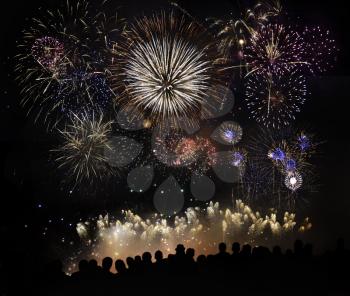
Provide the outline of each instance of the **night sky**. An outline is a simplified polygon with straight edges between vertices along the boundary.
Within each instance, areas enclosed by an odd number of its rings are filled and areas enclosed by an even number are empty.
[[[14,252],[22,256],[36,258],[40,261],[52,255],[61,248],[54,243],[67,233],[74,235],[76,222],[81,218],[100,213],[114,212],[124,208],[132,208],[137,211],[146,212],[152,210],[152,190],[144,195],[130,193],[126,183],[126,173],[122,173],[120,181],[102,188],[104,184],[99,185],[95,192],[69,194],[70,187],[60,183],[62,174],[56,170],[49,152],[59,141],[52,133],[48,133],[42,125],[34,123],[33,118],[26,116],[26,110],[19,105],[20,99],[19,90],[14,80],[14,55],[16,51],[16,43],[21,37],[21,30],[29,23],[25,20],[37,15],[37,10],[44,2],[52,4],[57,1],[22,1],[15,0],[2,4],[1,23],[1,86],[0,90],[1,164],[2,182],[0,226],[2,239],[1,250],[2,256]],[[325,75],[311,79],[312,96],[307,102],[297,120],[298,124],[310,127],[323,142],[316,164],[319,171],[319,189],[300,212],[311,217],[313,229],[307,238],[316,244],[315,248],[321,250],[335,245],[335,239],[339,236],[345,237],[348,244],[350,239],[348,224],[350,217],[349,170],[350,164],[349,113],[348,104],[350,80],[349,74],[350,62],[348,55],[349,47],[348,33],[350,28],[347,10],[343,1],[285,1],[281,3],[296,22],[304,24],[318,24],[330,29],[339,49],[337,65]],[[250,1],[180,1],[180,5],[197,18],[202,19],[209,16],[218,17],[225,17],[229,11],[237,9]],[[116,5],[121,6],[120,13],[128,18],[150,13],[161,8],[169,7],[166,1],[132,1],[116,1]],[[222,196],[230,196],[230,186],[217,186],[217,190],[215,200],[220,200]],[[43,238],[43,231],[48,233]]]

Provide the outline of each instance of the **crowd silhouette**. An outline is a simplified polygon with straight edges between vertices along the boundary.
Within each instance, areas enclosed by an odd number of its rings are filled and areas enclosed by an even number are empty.
[[[174,254],[170,254],[165,258],[161,251],[156,251],[153,258],[151,253],[145,252],[140,256],[126,258],[126,262],[120,259],[114,261],[109,257],[104,258],[100,267],[95,259],[79,261],[78,270],[69,276],[64,273],[62,263],[58,260],[52,262],[46,266],[40,286],[40,294],[45,295],[104,295],[108,292],[115,294],[149,293],[166,295],[175,292],[182,294],[192,291],[199,293],[212,292],[224,290],[231,291],[233,296],[240,291],[243,295],[260,294],[265,292],[269,295],[289,295],[293,294],[324,295],[349,295],[349,251],[344,248],[344,241],[339,238],[336,250],[327,252],[321,255],[314,255],[312,244],[305,244],[300,240],[295,241],[293,250],[289,249],[283,252],[280,246],[276,246],[271,250],[264,246],[253,247],[248,244],[241,246],[238,242],[233,243],[229,251],[225,243],[218,244],[218,254],[196,256],[194,248],[185,248],[182,244],[177,245]]]

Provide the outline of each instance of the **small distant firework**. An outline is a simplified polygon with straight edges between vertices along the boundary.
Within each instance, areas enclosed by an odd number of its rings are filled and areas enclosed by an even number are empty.
[[[49,125],[54,125],[63,116],[67,115],[71,112],[80,112],[85,108],[97,110],[102,109],[111,104],[113,93],[107,83],[108,73],[106,67],[109,62],[109,56],[112,34],[120,28],[120,21],[114,16],[109,18],[104,12],[95,12],[85,0],[67,1],[61,8],[46,11],[38,18],[33,18],[30,25],[23,31],[23,39],[18,46],[20,53],[16,56],[17,62],[16,71],[18,75],[17,80],[22,89],[21,93],[23,97],[22,104],[28,108],[30,112],[34,112],[36,119],[41,118]],[[113,24],[113,28],[107,29]]]
[[[307,48],[305,51],[306,57],[305,57],[308,62],[310,72],[315,74],[324,72],[328,70],[333,67],[333,65],[337,58],[338,48],[337,50],[335,39],[331,38],[331,34],[329,30],[324,30],[318,26],[314,27],[306,27],[302,32],[302,36],[304,40],[305,44]]]
[[[286,154],[281,148],[277,147],[278,148],[273,149],[268,153],[268,157],[270,158],[274,161],[284,161],[286,157]]]
[[[79,258],[75,258],[71,264],[77,263],[78,260],[85,256],[91,257],[91,253],[99,261],[106,256],[111,256],[118,259],[142,253],[146,250],[152,252],[160,250],[166,254],[173,252],[177,244],[181,243],[188,247],[194,248],[198,254],[206,254],[216,252],[218,243],[223,241],[230,245],[235,241],[242,243],[255,243],[264,242],[268,239],[275,241],[312,228],[307,217],[308,227],[297,226],[294,213],[285,212],[279,221],[275,212],[264,215],[254,211],[240,200],[236,200],[233,207],[220,209],[219,203],[210,202],[207,208],[187,208],[184,217],[177,216],[171,221],[158,215],[154,215],[148,219],[144,219],[131,211],[122,211],[123,220],[117,220],[107,215],[101,216],[97,219],[78,223],[76,228],[79,235],[85,244],[85,248],[78,250]],[[71,272],[75,269],[70,265],[67,270]]]
[[[270,73],[278,75],[282,75],[286,72],[290,72],[299,66],[308,64],[305,57],[305,53],[306,49],[304,40],[300,34],[289,27],[279,24],[268,24],[261,27],[251,35],[250,39],[245,51],[244,57],[249,69],[247,76],[253,73]]]
[[[306,135],[302,134],[298,137],[297,141],[298,139],[298,145],[301,151],[304,152],[310,149],[311,148],[311,144],[310,140]]]
[[[243,149],[234,148],[231,153],[232,153],[232,157],[230,161],[230,164],[239,169],[239,181],[242,182],[245,172],[248,159],[247,155],[247,151]]]
[[[215,146],[207,139],[199,136],[191,137],[185,135],[179,131],[173,130],[166,132],[163,130],[159,133],[155,132],[152,144],[153,148],[153,152],[158,159],[167,166],[174,167],[187,167],[198,172],[202,173],[209,169],[215,161],[215,157],[214,157],[216,150]]]
[[[285,71],[280,74],[264,73],[253,73],[247,78],[245,92],[247,105],[252,117],[259,123],[260,123],[267,127],[277,128],[278,129],[289,125],[291,121],[295,120],[295,113],[299,112],[307,97],[308,93],[306,82],[306,78],[297,71],[289,72]]]
[[[152,150],[157,159],[167,166],[174,167],[187,166],[193,163],[198,158],[197,149],[198,149],[196,141],[181,130],[170,128],[167,129],[155,129],[153,134],[152,143]]]
[[[245,151],[241,151],[236,149],[233,151],[232,152],[232,164],[237,167],[241,167],[239,168],[245,167],[245,164],[247,160],[247,153]]]
[[[285,178],[285,184],[287,188],[293,191],[295,191],[301,187],[303,182],[302,176],[297,172],[296,171],[294,172],[287,173],[286,177]]]
[[[111,150],[109,143],[109,139],[112,129],[112,121],[104,121],[102,114],[95,115],[95,114],[90,115],[85,113],[82,114],[72,114],[71,118],[71,123],[64,128],[60,133],[63,139],[63,144],[58,148],[52,151],[58,154],[57,155],[56,160],[59,165],[59,168],[65,168],[68,172],[68,176],[72,178],[76,183],[80,183],[83,181],[91,182],[97,179],[101,179],[113,173],[113,171],[109,165],[106,155],[106,151]]]
[[[243,132],[241,127],[235,122],[225,122],[221,124],[220,129],[220,136],[223,141],[227,143],[232,145],[236,144],[241,140]]]
[[[31,49],[31,53],[32,55],[42,67],[47,69],[52,72],[55,72],[60,61],[64,55],[64,46],[60,41],[55,38],[46,36],[35,40],[33,45]]]
[[[160,124],[165,120],[169,120],[176,124],[181,120],[196,121],[202,110],[207,110],[206,95],[213,82],[217,80],[217,63],[218,55],[215,50],[214,44],[210,41],[210,35],[202,27],[191,21],[187,20],[185,16],[177,17],[173,12],[169,14],[164,13],[144,18],[138,20],[132,25],[131,29],[124,34],[124,40],[118,48],[115,65],[112,69],[115,83],[114,87],[116,91],[121,94],[117,102],[125,108],[149,118],[152,122]],[[217,98],[209,98],[213,101]]]

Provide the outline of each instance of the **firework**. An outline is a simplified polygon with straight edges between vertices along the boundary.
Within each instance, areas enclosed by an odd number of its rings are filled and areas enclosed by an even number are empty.
[[[302,177],[299,173],[295,171],[296,172],[292,172],[288,173],[287,174],[285,178],[285,184],[287,188],[293,191],[297,190],[298,189],[302,186],[303,181]]]
[[[123,107],[148,118],[157,125],[166,119],[178,124],[180,120],[196,121],[200,115],[201,111],[207,109],[207,93],[217,79],[217,62],[218,56],[215,52],[215,47],[210,41],[210,35],[200,26],[193,22],[186,20],[185,16],[176,17],[173,12],[169,14],[164,13],[150,17],[145,17],[136,21],[124,35],[124,41],[118,49],[119,54],[116,58],[116,65],[112,68],[115,84],[115,90],[121,94],[117,101]],[[217,98],[209,98],[214,101]]]
[[[192,138],[186,135],[186,133],[180,130],[169,128],[167,130],[161,129],[155,129],[153,134],[152,147],[152,151],[159,161],[168,166],[173,166],[178,167],[183,166],[187,166],[191,164],[196,160],[198,156],[197,152],[198,148],[196,141]]]
[[[55,72],[61,59],[63,58],[64,53],[64,49],[63,44],[56,39],[52,37],[44,37],[35,40],[33,45],[31,49],[31,53],[33,57],[42,67],[47,69],[52,72]]]
[[[28,107],[29,111],[36,113],[36,119],[42,118],[47,122],[55,123],[59,118],[72,112],[81,112],[83,108],[99,110],[111,104],[113,93],[107,83],[108,73],[105,66],[109,63],[109,55],[112,32],[115,36],[116,28],[120,28],[120,21],[114,17],[108,17],[102,12],[95,13],[85,0],[68,2],[61,8],[45,12],[38,18],[32,19],[28,28],[24,30],[22,42],[18,46],[20,53],[16,56],[17,62],[16,71],[18,75],[17,80],[22,89],[21,93],[23,97],[22,104]],[[113,24],[114,28],[108,31],[107,27]]]
[[[312,140],[312,136],[294,129],[285,129],[272,131],[268,130],[259,130],[256,136],[251,136],[247,143],[247,149],[249,154],[249,158],[243,178],[243,194],[250,199],[263,200],[275,207],[286,208],[294,208],[296,200],[301,201],[306,201],[310,193],[315,192],[317,178],[316,178],[311,156],[316,152],[316,143]],[[306,141],[310,150],[303,151],[301,147],[303,147]]]
[[[299,66],[308,64],[305,57],[306,55],[306,48],[304,40],[300,34],[289,27],[279,24],[268,24],[268,25],[260,27],[251,37],[245,52],[245,61],[250,69],[247,75],[255,72],[262,73],[273,73],[281,76],[285,71],[289,72],[295,69]]]
[[[107,256],[111,256],[115,258],[124,258],[147,251],[154,252],[159,249],[166,254],[172,252],[177,244],[181,243],[188,247],[194,248],[197,252],[206,254],[216,252],[218,243],[223,241],[231,245],[235,240],[244,243],[259,243],[268,239],[275,241],[299,231],[299,226],[295,220],[295,214],[286,212],[282,215],[281,220],[277,219],[277,214],[273,212],[264,216],[254,211],[240,200],[236,200],[234,207],[220,209],[219,204],[210,202],[207,208],[187,208],[184,218],[177,216],[171,221],[158,215],[154,215],[148,219],[144,219],[131,211],[122,211],[123,219],[118,221],[107,215],[94,220],[78,223],[76,228],[79,235],[86,245],[82,250],[82,256],[91,257],[91,253],[98,261]],[[80,258],[75,258],[74,263]]]
[[[216,149],[208,139],[198,136],[190,136],[186,134],[186,132],[170,126],[166,128],[159,128],[154,130],[152,140],[152,151],[159,161],[170,167],[187,167],[193,170],[204,172],[216,161],[214,156]]]
[[[245,150],[239,149],[234,149],[232,152],[232,163],[235,167],[244,168],[247,160],[247,153]]]
[[[270,73],[266,74],[262,73],[255,73],[250,75],[247,79],[245,92],[247,105],[252,117],[258,122],[267,127],[280,128],[289,125],[291,121],[295,120],[295,113],[299,113],[301,107],[304,103],[308,95],[308,92],[306,84],[306,78],[297,71],[287,72],[285,71],[279,75]]]
[[[329,30],[323,30],[318,26],[316,27],[306,27],[302,32],[302,36],[305,42],[307,48],[305,51],[306,57],[305,57],[308,62],[310,73],[320,73],[324,72],[333,67],[333,65],[337,58],[337,49],[335,40],[331,38],[331,34]]]
[[[243,132],[242,129],[237,123],[233,122],[225,122],[220,125],[220,136],[223,141],[227,143],[232,145],[236,144],[241,140]]]
[[[246,10],[243,18],[231,18],[227,20],[213,19],[209,19],[211,22],[211,28],[216,29],[218,38],[220,41],[218,47],[227,59],[232,60],[239,59],[240,61],[243,57],[243,50],[247,42],[247,37],[251,36],[259,27],[265,25],[268,21],[277,16],[281,13],[282,8],[279,1],[267,1],[258,3],[252,8]]]
[[[105,177],[113,173],[106,156],[106,152],[112,149],[109,144],[109,139],[112,129],[112,122],[110,121],[105,122],[102,114],[96,115],[94,114],[91,116],[85,113],[80,115],[74,114],[71,117],[71,123],[66,126],[64,130],[59,131],[62,137],[63,141],[62,145],[53,151],[57,154],[56,160],[59,165],[59,168],[65,168],[68,172],[68,176],[72,178],[77,184],[83,181],[88,181],[89,183],[97,179],[101,180]]]

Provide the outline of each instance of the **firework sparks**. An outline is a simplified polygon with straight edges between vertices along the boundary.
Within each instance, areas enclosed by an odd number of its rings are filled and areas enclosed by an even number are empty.
[[[306,83],[306,78],[297,71],[293,71],[291,72],[284,72],[279,75],[270,73],[266,74],[258,73],[251,74],[247,79],[245,92],[247,105],[252,117],[258,122],[267,127],[280,128],[289,125],[291,121],[295,120],[295,113],[299,113],[301,107],[304,103],[308,94]]]
[[[291,173],[287,173],[285,180],[285,184],[287,188],[293,191],[294,191],[301,187],[302,185],[303,180],[301,175],[297,172],[289,172]]]
[[[215,157],[214,157],[216,150],[215,146],[207,139],[199,136],[191,137],[184,135],[178,131],[176,132],[171,129],[167,133],[163,130],[159,133],[155,131],[153,139],[153,152],[160,161],[168,166],[179,167],[181,166],[190,168],[202,173],[209,169],[215,161]]]
[[[237,123],[233,122],[225,122],[221,124],[220,129],[220,135],[221,139],[227,143],[232,145],[236,144],[241,140],[243,132],[242,129]]]
[[[257,3],[254,7],[246,10],[243,18],[232,18],[228,20],[210,19],[211,23],[211,28],[217,29],[217,36],[220,41],[219,44],[219,48],[226,58],[230,60],[239,59],[239,60],[243,58],[243,50],[247,43],[247,36],[254,34],[259,27],[264,25],[272,18],[278,16],[281,12],[282,8],[279,1],[266,1]]]
[[[159,249],[166,254],[170,253],[179,242],[188,247],[194,247],[198,253],[211,253],[216,252],[218,243],[224,241],[230,244],[237,240],[243,243],[257,243],[268,238],[277,239],[298,231],[298,226],[293,213],[285,212],[281,220],[277,220],[277,215],[274,211],[264,217],[259,212],[255,212],[240,200],[236,200],[234,208],[220,209],[219,203],[210,202],[206,209],[192,208],[186,209],[184,217],[176,216],[173,222],[155,214],[149,219],[144,219],[131,211],[122,211],[123,220],[116,220],[108,216],[101,216],[96,220],[78,223],[76,228],[79,235],[86,244],[86,249],[82,256],[95,256],[99,261],[106,256],[111,256],[115,258],[125,258],[130,255],[139,254],[147,250],[153,252]]]
[[[316,152],[316,144],[310,135],[305,132],[291,129],[285,130],[272,131],[266,130],[260,130],[256,136],[250,138],[248,142],[247,148],[250,157],[250,161],[247,166],[243,180],[244,193],[251,198],[262,199],[266,199],[271,201],[272,206],[294,208],[296,200],[306,200],[309,194],[315,191],[317,181],[315,177],[315,174],[311,156]],[[310,147],[303,151],[302,147]]]
[[[331,34],[329,30],[323,30],[318,26],[316,27],[307,27],[303,30],[302,34],[305,44],[307,48],[305,52],[309,67],[310,73],[322,73],[333,67],[333,65],[337,58],[337,49],[335,40],[331,38]]]
[[[160,123],[166,119],[171,120],[175,123],[186,118],[190,121],[198,117],[201,110],[206,108],[206,95],[212,84],[213,80],[217,78],[214,74],[216,73],[217,56],[213,55],[214,48],[212,44],[205,41],[211,38],[203,28],[192,22],[186,20],[184,16],[177,18],[174,13],[168,14],[163,13],[149,18],[146,17],[136,21],[129,31],[125,35],[125,41],[119,49],[118,63],[112,70],[116,82],[115,87],[122,95],[117,101],[125,107],[150,118],[153,122]]]
[[[286,71],[294,70],[298,66],[308,64],[308,63],[305,59],[305,53],[306,49],[304,40],[300,34],[289,27],[285,27],[284,25],[276,24],[268,24],[265,26],[261,26],[251,37],[245,52],[245,59],[250,70],[247,75],[255,72],[262,73],[272,73],[281,75]]]
[[[20,53],[16,56],[17,62],[16,71],[18,75],[17,80],[22,89],[22,105],[28,107],[30,112],[36,113],[36,119],[41,118],[50,125],[57,123],[61,117],[67,115],[71,112],[81,112],[83,107],[96,110],[102,109],[111,104],[113,93],[107,83],[108,73],[105,67],[108,63],[112,32],[114,34],[117,29],[121,27],[121,21],[115,17],[109,18],[102,12],[95,13],[86,0],[74,1],[67,1],[62,8],[47,11],[38,18],[33,18],[30,25],[24,30],[22,42],[18,46]],[[107,29],[113,25],[113,29]]]
[[[109,137],[112,130],[112,121],[104,122],[102,114],[96,115],[94,114],[91,116],[85,113],[80,116],[73,113],[71,122],[64,130],[59,131],[63,139],[63,143],[57,150],[52,150],[58,154],[56,160],[59,164],[59,168],[66,168],[68,171],[68,175],[74,179],[77,184],[85,180],[90,182],[96,179],[101,179],[104,177],[113,173],[113,171],[109,165],[106,155],[106,151],[112,150],[109,144]]]

